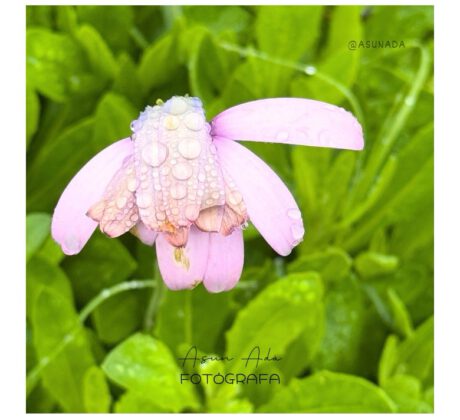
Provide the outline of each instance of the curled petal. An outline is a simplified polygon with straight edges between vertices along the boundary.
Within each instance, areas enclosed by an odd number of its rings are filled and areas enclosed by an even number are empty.
[[[140,221],[131,229],[131,233],[137,237],[145,244],[151,246],[153,246],[154,243],[158,233],[146,227],[144,223]]]
[[[231,289],[234,287],[240,278],[244,261],[244,244],[242,230],[236,229],[229,236],[224,236],[219,233],[210,233],[209,252],[207,268],[204,277],[204,285],[208,291],[216,293]]]
[[[304,230],[300,211],[291,193],[279,177],[259,158],[245,147],[234,141],[218,137],[214,142],[217,149],[220,163],[233,179],[242,195],[247,208],[247,212],[250,219],[265,239],[277,253],[284,256],[288,255],[291,251],[303,238]]]
[[[156,246],[157,258],[161,274],[166,284],[169,288],[174,290],[189,289],[194,287],[202,281],[206,269],[209,246],[209,233],[201,231],[195,227],[191,225],[187,244],[183,247],[176,247],[171,245],[165,233],[160,233],[156,240]]]
[[[67,186],[60,198],[54,211],[51,229],[53,238],[61,247],[65,254],[70,255],[79,253],[94,231],[98,223],[86,215],[89,208],[100,200],[108,184],[122,165],[124,159],[133,153],[133,147],[131,139],[127,138],[119,141],[111,145],[92,158],[74,177]]]
[[[319,101],[297,98],[273,98],[248,102],[228,109],[217,115],[212,122],[212,135],[237,140],[241,140],[293,144],[344,149],[361,150],[364,145],[363,135],[361,126],[353,115],[342,108]]]

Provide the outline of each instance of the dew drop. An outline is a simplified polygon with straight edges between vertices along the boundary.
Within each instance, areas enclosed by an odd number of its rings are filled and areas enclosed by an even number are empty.
[[[166,159],[168,153],[168,149],[163,143],[157,142],[152,142],[144,147],[142,151],[142,157],[145,162],[153,167],[157,167],[161,165]]]
[[[64,245],[66,250],[71,253],[75,253],[79,251],[80,249],[80,241],[77,236],[73,235],[70,235],[66,237],[64,241]]]
[[[246,221],[240,226],[242,230],[244,230],[248,228],[249,226],[249,225],[248,221]]]
[[[183,113],[187,110],[188,106],[184,99],[183,99],[179,97],[174,97],[170,99],[169,104],[169,113],[176,115],[182,114]]]
[[[308,75],[312,75],[316,74],[317,70],[315,66],[312,66],[310,65],[305,67],[305,73]]]
[[[294,208],[291,208],[293,209],[289,209],[287,212],[288,217],[294,220],[301,220],[301,213],[298,209]]]
[[[163,212],[157,212],[156,215],[157,220],[161,220],[161,221],[165,220],[165,213]]]
[[[118,196],[116,200],[116,206],[120,209],[124,208],[127,202],[127,198],[124,196]]]
[[[206,175],[202,173],[201,172],[198,176],[198,180],[201,182],[205,182],[206,179]]]
[[[415,98],[412,96],[407,96],[404,101],[405,105],[411,107],[415,104]]]
[[[193,221],[197,219],[198,218],[200,209],[198,205],[188,205],[185,209],[185,215],[188,220]]]
[[[237,205],[242,201],[242,196],[240,192],[238,191],[232,191],[229,195],[228,199],[230,203],[230,204]]]
[[[145,208],[149,207],[150,203],[151,205],[152,200],[150,196],[150,195],[143,193],[145,194],[137,195],[137,203],[138,207]]]
[[[142,120],[135,120],[131,122],[130,127],[133,132],[137,132],[138,131],[142,128],[143,124]]]
[[[183,162],[184,163],[179,163],[175,165],[172,169],[172,173],[175,178],[179,180],[187,180],[191,176],[193,172],[193,168],[187,163]]]
[[[179,152],[184,158],[189,159],[194,159],[196,158],[200,155],[201,151],[201,145],[199,141],[195,139],[188,139],[181,141],[178,146],[178,150]]]
[[[173,207],[175,208],[172,208],[171,213],[176,216],[179,214],[179,209],[177,207]]]
[[[304,227],[300,224],[295,224],[291,226],[291,233],[295,241],[298,241],[302,239],[304,235]]]
[[[184,122],[187,128],[191,129],[189,130],[197,131],[201,130],[205,122],[204,117],[198,113],[192,112],[188,114],[184,117]]]
[[[170,115],[169,115],[164,118],[163,123],[164,127],[169,130],[174,130],[178,128],[180,123],[179,119],[177,117]]]
[[[170,190],[171,196],[175,199],[181,199],[185,197],[187,192],[187,191],[186,187],[182,184],[178,184],[180,183],[173,185]]]

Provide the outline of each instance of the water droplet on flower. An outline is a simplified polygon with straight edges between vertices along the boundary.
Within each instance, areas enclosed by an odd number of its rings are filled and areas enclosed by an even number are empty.
[[[204,182],[206,179],[206,178],[205,174],[201,173],[198,175],[198,179],[200,182]]]
[[[164,127],[169,130],[174,130],[178,128],[180,123],[179,119],[177,117],[170,115],[169,115],[165,117],[163,123]]]
[[[149,207],[150,203],[151,205],[152,200],[149,194],[144,194],[146,193],[138,195],[137,196],[137,203],[138,207],[145,208]]]
[[[249,223],[246,221],[240,226],[242,230],[244,230],[248,228],[249,227]]]
[[[171,196],[175,199],[181,199],[185,197],[187,192],[187,188],[182,184],[176,184],[172,186],[170,190]]]
[[[173,167],[172,172],[173,175],[176,179],[181,180],[187,180],[192,175],[193,171],[192,167],[187,163],[183,162],[184,163],[179,163]]]
[[[127,202],[127,198],[124,196],[120,196],[116,199],[116,203],[117,207],[121,209],[124,208]]]
[[[171,213],[176,216],[179,214],[179,209],[177,207],[173,207],[175,208],[172,208]]]
[[[135,120],[131,122],[130,127],[133,132],[137,132],[138,131],[142,128],[143,124],[142,120]]]
[[[158,220],[162,220],[161,221],[165,219],[165,213],[163,212],[158,212],[156,213],[156,217]]]
[[[299,241],[303,238],[304,234],[304,229],[303,225],[299,224],[296,224],[291,226],[291,231],[293,238],[295,241]]]
[[[64,241],[64,245],[66,250],[71,253],[74,253],[79,251],[80,247],[80,241],[77,236],[73,235],[69,235],[71,236],[66,237]]]
[[[289,209],[287,212],[288,217],[294,220],[301,220],[301,213],[298,209],[294,208],[291,208],[293,209]]]
[[[201,151],[201,145],[199,141],[195,139],[185,139],[179,143],[178,148],[179,153],[185,158],[188,159],[194,159],[198,157],[200,155]]]
[[[170,99],[169,104],[169,111],[171,114],[178,115],[183,113],[187,110],[188,106],[187,104],[182,98],[178,97],[174,97]]]
[[[232,191],[229,195],[228,199],[229,199],[230,204],[237,205],[242,201],[242,196],[240,192],[238,191]]]
[[[185,215],[188,220],[193,221],[197,219],[198,218],[200,209],[199,206],[195,205],[188,205],[185,209]]]
[[[203,116],[200,114],[193,112],[191,112],[185,116],[184,122],[187,127],[191,130],[196,131],[200,131],[203,126],[205,121]]]
[[[142,151],[142,157],[145,162],[154,167],[160,166],[166,159],[168,152],[168,148],[162,143],[158,142],[154,142],[145,146]]]

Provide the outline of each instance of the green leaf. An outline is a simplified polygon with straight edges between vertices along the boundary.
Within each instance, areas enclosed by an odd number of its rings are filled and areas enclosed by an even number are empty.
[[[73,35],[76,31],[78,26],[77,20],[77,16],[75,6],[58,6],[54,8],[57,10],[56,23],[59,30]]]
[[[76,36],[85,52],[92,70],[103,79],[113,79],[117,71],[117,63],[112,52],[98,32],[92,27],[88,25],[82,25],[76,32]]]
[[[321,346],[312,363],[313,370],[331,370],[355,374],[363,376],[375,374],[375,365],[378,360],[387,330],[374,308],[370,306],[364,294],[354,277],[350,275],[328,289],[325,299],[326,315],[325,331]]]
[[[393,324],[395,331],[404,337],[408,337],[412,334],[413,330],[412,321],[406,307],[398,295],[394,290],[390,288],[387,293],[392,311]]]
[[[361,6],[338,6],[333,9],[329,27],[328,41],[325,47],[322,51],[322,56],[319,61],[315,64],[318,72],[323,74],[334,80],[335,84],[340,84],[347,88],[352,86],[356,79],[358,71],[361,50],[352,51],[348,50],[347,42],[351,40],[358,40],[362,39],[362,28],[360,14],[361,10]],[[314,75],[310,77],[303,75],[295,79],[291,86],[291,92],[292,96],[308,97],[327,102],[338,104],[344,99],[344,93],[332,84],[326,81],[322,78]]]
[[[232,71],[236,64],[238,57],[235,53],[219,48],[215,40],[206,29],[198,28],[197,33],[189,62],[189,73],[191,90],[192,94],[201,98],[205,104],[209,103],[217,97],[221,93],[229,78]],[[214,57],[211,62],[208,57]]]
[[[200,6],[184,6],[183,11],[186,18],[195,23],[201,24],[202,26],[207,28],[214,33],[217,34],[232,32],[238,33],[244,31],[248,26],[250,19],[250,13],[241,6],[222,6],[218,7]]]
[[[306,51],[312,47],[319,37],[319,27],[321,20],[321,16],[323,9],[321,6],[306,7],[302,6],[270,6],[270,7],[259,7],[255,27],[255,35],[260,49],[265,52],[278,57],[295,60],[299,59]]]
[[[112,92],[110,92],[103,96],[98,104],[95,115],[93,141],[97,145],[108,145],[116,141],[131,136],[130,124],[135,117],[138,113],[131,103],[124,97]]]
[[[205,396],[206,406],[206,411],[210,413],[250,413],[254,411],[251,403],[247,398],[241,398],[241,387],[236,384],[223,383],[218,385],[211,380],[208,383],[202,380],[201,383]],[[215,375],[223,374],[226,370],[226,368],[223,362],[218,360],[209,360],[205,363],[200,363],[197,367],[197,371],[204,379],[208,374],[211,378]],[[199,357],[202,352],[198,352]]]
[[[320,277],[315,273],[300,273],[289,275],[269,285],[252,300],[244,309],[240,310],[230,330],[226,333],[227,345],[226,353],[235,358],[229,367],[233,371],[239,371],[244,368],[245,362],[240,358],[247,357],[257,345],[260,349],[261,355],[266,355],[271,348],[271,355],[281,356],[286,352],[288,345],[296,339],[302,332],[307,330],[313,335],[317,333],[321,326],[317,324],[318,314],[323,311],[322,300],[322,285]],[[246,371],[252,371],[256,367],[254,361],[248,361]],[[290,329],[285,329],[288,324]]]
[[[144,105],[143,100],[143,95],[142,86],[137,73],[137,68],[134,62],[130,56],[124,53],[123,53],[118,57],[117,70],[112,89],[116,93],[129,99],[134,104],[140,108]]]
[[[75,329],[79,322],[72,303],[58,292],[48,287],[44,287],[36,298],[32,316],[32,320],[35,348],[39,359],[48,357],[68,334],[72,331],[75,338],[67,344],[64,350],[50,361],[43,371],[42,376],[44,386],[56,400],[65,412],[85,412],[83,397],[83,383],[85,372],[95,363],[82,328]]]
[[[335,248],[331,247],[322,252],[317,252],[301,256],[288,265],[288,271],[289,273],[305,271],[317,271],[321,276],[324,281],[328,284],[337,283],[349,274],[352,263],[350,256],[340,248]]]
[[[145,291],[131,291],[112,297],[100,305],[94,312],[92,317],[95,329],[101,341],[105,343],[112,344],[117,343],[128,336],[141,327],[146,307],[146,296]]]
[[[85,408],[87,413],[108,413],[110,408],[111,401],[111,397],[107,382],[106,381],[104,373],[98,366],[91,366],[86,372],[83,379],[83,395]]]
[[[26,262],[37,252],[44,243],[50,232],[51,218],[49,214],[45,213],[32,213],[27,215],[26,222]]]
[[[110,379],[127,390],[136,394],[155,405],[169,412],[178,412],[186,408],[196,408],[198,404],[191,385],[184,383],[180,384],[180,371],[170,351],[162,342],[144,334],[135,334],[113,349],[106,358],[102,366],[103,370]]]
[[[77,301],[80,305],[86,303],[104,288],[111,286],[127,279],[130,274],[136,269],[136,263],[123,245],[117,240],[105,237],[98,232],[90,240],[80,254],[65,259],[62,265],[72,282]]]
[[[349,375],[324,371],[303,379],[293,379],[290,384],[276,395],[271,402],[260,408],[258,412],[291,412],[314,413],[387,413],[395,412],[395,404],[382,389],[362,378]]]
[[[221,332],[224,327],[230,311],[230,297],[229,293],[214,294],[208,293],[202,285],[191,291],[187,290],[181,291],[165,291],[163,298],[156,317],[155,334],[175,352],[183,342],[189,345],[194,345],[206,352],[217,352],[222,349],[217,348],[220,341]],[[208,314],[213,314],[212,318]]]
[[[91,139],[93,126],[93,120],[89,119],[80,122],[73,126],[71,126],[58,135],[55,139],[50,140],[46,146],[40,149],[34,161],[29,165],[27,173],[27,207],[29,211],[46,211],[50,212],[57,202],[59,197],[66,185],[75,174],[89,159],[96,151],[92,144],[88,139]]]
[[[68,99],[73,93],[79,89],[80,81],[85,68],[84,64],[85,62],[79,47],[69,36],[62,34],[57,34],[43,28],[32,28],[27,30],[26,40],[27,50],[27,79],[41,94],[55,101],[62,102]]]
[[[31,317],[38,297],[44,288],[52,289],[56,293],[63,297],[65,300],[72,301],[72,292],[69,280],[61,268],[54,265],[39,256],[34,256],[27,262],[26,271],[26,292],[27,297],[26,302],[27,313],[28,317]]]
[[[322,6],[311,6],[307,7],[297,6],[272,6],[259,8],[255,28],[256,37],[260,50],[266,53],[273,59],[281,59],[295,61],[299,60],[304,54],[308,54],[318,39],[322,12]],[[265,62],[258,62],[258,76],[263,82],[267,96],[287,95],[288,91],[288,83],[294,71],[288,67]]]
[[[398,267],[399,262],[397,257],[393,255],[387,255],[374,252],[363,252],[355,259],[354,264],[356,270],[362,278],[368,278],[382,275],[389,274],[395,271]]]
[[[129,6],[77,6],[76,9],[79,22],[87,23],[95,28],[99,33],[111,49],[115,51],[130,48],[131,44],[130,35],[133,25],[133,7]]]
[[[146,91],[156,88],[166,83],[174,74],[178,70],[180,62],[178,54],[177,36],[175,32],[172,32],[158,40],[146,49],[142,55],[138,70],[138,76],[143,86]]]
[[[161,404],[157,404],[155,400],[145,396],[143,393],[139,393],[128,391],[121,396],[115,405],[115,413],[165,413],[169,411],[161,406]]]
[[[398,344],[395,338],[389,337],[386,344],[380,361],[379,372],[379,382],[384,386],[391,377],[398,374],[411,375],[418,379],[425,386],[433,386],[433,380],[434,344],[433,318],[432,316],[421,325],[406,339]]]
[[[421,384],[418,379],[409,375],[404,375],[400,374],[395,376],[388,380],[383,388],[396,404],[398,413],[433,413],[433,407],[423,399]]]
[[[40,102],[37,94],[35,90],[31,87],[27,87],[26,90],[26,137],[27,145],[29,144],[38,127],[40,115]]]

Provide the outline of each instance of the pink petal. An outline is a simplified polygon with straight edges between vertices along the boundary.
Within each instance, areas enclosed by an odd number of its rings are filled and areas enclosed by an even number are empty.
[[[212,135],[237,140],[272,142],[344,149],[361,150],[364,146],[362,128],[354,116],[342,108],[319,101],[296,98],[274,98],[253,101],[232,107],[217,115],[212,122]]]
[[[237,187],[243,196],[250,219],[261,234],[276,252],[283,256],[288,255],[291,251],[303,238],[304,230],[300,211],[291,193],[279,177],[265,163],[249,150],[238,143],[224,138],[218,138],[213,142],[217,148],[220,164],[233,179]]]
[[[90,207],[100,200],[108,184],[121,166],[125,158],[133,153],[133,145],[131,139],[127,138],[110,145],[95,156],[76,174],[67,186],[60,198],[54,212],[51,229],[53,238],[61,247],[65,254],[70,255],[79,253],[94,231],[98,223],[85,215]]]
[[[195,227],[191,225],[187,245],[183,248],[174,247],[169,243],[165,234],[160,233],[156,240],[156,246],[157,258],[161,274],[166,284],[169,288],[174,290],[189,289],[194,287],[202,281],[206,268],[208,256],[209,244],[209,233],[201,231]]]
[[[154,231],[147,228],[143,222],[138,222],[135,227],[131,228],[131,233],[137,237],[145,244],[150,246],[154,246],[153,245],[157,236],[157,232]]]
[[[242,230],[236,229],[229,236],[224,236],[219,233],[210,233],[208,264],[204,277],[204,284],[207,290],[211,292],[220,292],[231,289],[234,287],[240,278],[244,261],[244,244]]]

